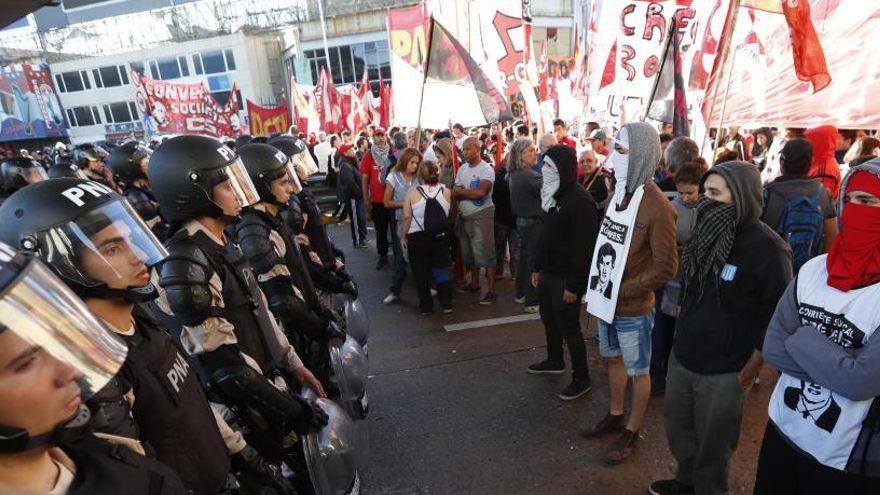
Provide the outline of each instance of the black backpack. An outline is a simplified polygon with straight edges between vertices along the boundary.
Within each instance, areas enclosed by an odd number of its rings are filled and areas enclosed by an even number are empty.
[[[445,188],[441,187],[432,197],[427,196],[421,186],[417,186],[417,190],[425,200],[424,221],[424,226],[414,217],[413,218],[417,223],[428,235],[437,240],[446,238],[448,234],[447,213],[436,197],[443,192]]]

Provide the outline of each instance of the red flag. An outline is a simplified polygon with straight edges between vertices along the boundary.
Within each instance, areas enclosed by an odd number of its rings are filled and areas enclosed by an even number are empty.
[[[785,0],[782,6],[785,17],[790,30],[793,50],[795,70],[799,80],[812,83],[814,93],[823,89],[832,81],[826,63],[824,53],[811,19],[809,0]]]
[[[311,127],[317,127],[314,125],[310,125],[310,120],[316,123],[321,120],[316,111],[315,106],[308,101],[296,82],[295,79],[291,73],[290,78],[291,97],[294,121],[301,132],[308,133]]]
[[[550,94],[550,98],[554,103],[554,115],[559,116],[559,97],[558,88],[560,80],[559,63],[555,63],[553,71],[553,81]]]
[[[328,71],[322,70],[316,90],[317,102],[320,118],[321,116],[321,130],[330,133],[339,133],[342,129],[342,120],[341,97],[337,89],[330,79],[330,75]]]
[[[390,114],[391,110],[391,90],[390,86],[386,84],[380,74],[380,126],[386,129],[390,127],[391,118]]]
[[[549,88],[549,74],[546,51],[545,41],[542,39],[541,46],[541,51],[538,69],[539,85],[539,101],[542,102],[548,100],[550,91]]]

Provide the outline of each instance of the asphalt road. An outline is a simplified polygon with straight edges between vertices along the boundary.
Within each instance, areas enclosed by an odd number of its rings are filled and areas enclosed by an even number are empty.
[[[455,294],[454,314],[425,317],[418,311],[416,293],[409,277],[400,302],[387,306],[382,303],[391,281],[391,271],[375,271],[376,252],[374,245],[362,250],[352,249],[347,224],[330,227],[330,232],[347,255],[349,271],[356,277],[371,318],[369,395],[371,411],[366,423],[370,431],[370,452],[364,474],[364,494],[645,494],[651,481],[673,477],[674,461],[667,446],[662,419],[663,397],[652,397],[638,449],[624,466],[606,467],[601,458],[614,439],[587,440],[577,436],[578,429],[601,418],[607,410],[607,377],[599,359],[594,326],[583,316],[593,391],[570,403],[556,398],[569,379],[568,375],[534,376],[524,372],[528,365],[544,359],[546,351],[543,327],[539,320],[445,332],[444,325],[522,314],[522,306],[514,304],[513,282],[508,278],[498,282],[498,300],[494,306],[480,307],[478,294]],[[747,401],[740,443],[731,465],[730,494],[751,494],[760,443],[767,418],[766,407],[776,374],[766,367]]]

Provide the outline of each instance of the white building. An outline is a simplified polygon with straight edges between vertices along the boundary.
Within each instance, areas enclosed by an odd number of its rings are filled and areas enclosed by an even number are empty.
[[[143,132],[143,116],[139,112],[135,103],[135,91],[130,75],[132,69],[152,78],[185,83],[203,82],[221,105],[226,102],[233,84],[238,87],[238,100],[244,108],[246,98],[258,104],[270,106],[278,102],[285,86],[279,39],[275,33],[252,35],[241,33],[170,44],[132,52],[60,62],[50,64],[59,97],[65,110],[69,125],[71,143],[88,142],[123,138],[133,134],[140,136]],[[245,122],[245,108],[239,114]]]

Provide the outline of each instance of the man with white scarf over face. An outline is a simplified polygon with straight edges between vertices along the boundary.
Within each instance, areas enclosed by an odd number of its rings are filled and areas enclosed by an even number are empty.
[[[608,159],[613,166],[617,183],[596,243],[587,295],[587,310],[599,319],[600,354],[606,361],[609,379],[609,411],[600,422],[583,430],[582,436],[590,438],[612,434],[619,435],[611,449],[605,456],[605,463],[612,465],[624,462],[634,449],[650,395],[650,375],[651,333],[655,304],[654,291],[668,283],[677,271],[678,259],[675,233],[677,213],[652,179],[661,158],[661,148],[658,133],[650,124],[638,122],[625,125],[616,135],[613,152]],[[624,401],[627,384],[631,378],[633,389],[632,405],[629,418],[625,418]]]
[[[532,374],[561,374],[565,372],[563,341],[567,342],[572,365],[572,382],[558,394],[561,400],[573,400],[590,391],[591,385],[587,367],[586,350],[579,319],[580,303],[586,290],[590,256],[595,242],[599,218],[595,203],[582,185],[577,182],[577,162],[575,150],[565,145],[554,145],[546,151],[543,164],[542,207],[545,213],[537,246],[532,283],[537,289],[540,316],[545,328],[548,356],[546,360],[529,366],[527,371]]]

